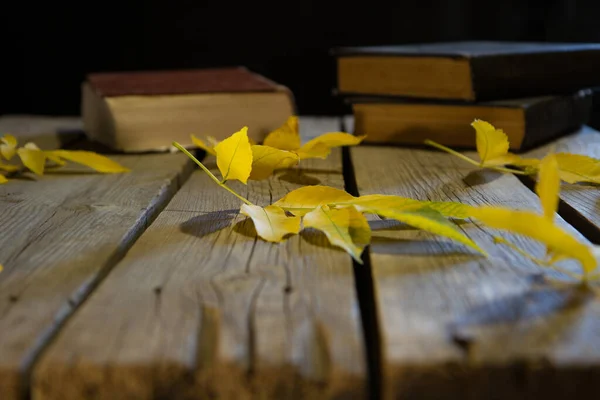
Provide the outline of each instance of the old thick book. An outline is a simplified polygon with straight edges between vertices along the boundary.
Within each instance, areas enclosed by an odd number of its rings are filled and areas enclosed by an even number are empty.
[[[354,117],[354,134],[366,136],[364,143],[422,145],[425,139],[430,139],[448,146],[467,148],[475,148],[475,133],[470,125],[474,119],[484,120],[507,133],[512,151],[524,151],[574,130],[587,122],[590,117],[592,94],[591,90],[585,89],[569,95],[559,96],[548,96],[467,104],[463,103],[405,102],[394,101],[387,98],[348,98],[352,105]]]
[[[470,101],[496,100],[534,96],[563,94],[581,89],[600,85],[600,44],[497,42],[476,41],[472,42],[449,42],[412,45],[362,47],[345,47],[334,49],[333,53],[337,59],[338,76],[337,93],[344,95],[378,95]]]
[[[171,147],[172,141],[177,141],[187,147],[193,147],[189,135],[210,136],[220,140],[248,125],[248,134],[255,142],[261,142],[266,134],[282,125],[290,115],[295,114],[295,104],[293,96],[288,88],[242,67],[213,69],[103,73],[90,74],[82,85],[82,114],[85,132],[93,139],[120,151],[133,152],[165,150]]]

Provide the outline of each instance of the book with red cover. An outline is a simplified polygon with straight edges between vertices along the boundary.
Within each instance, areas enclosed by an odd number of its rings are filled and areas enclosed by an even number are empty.
[[[91,138],[120,151],[131,152],[164,150],[170,148],[173,140],[191,148],[190,134],[213,137],[219,141],[245,126],[249,128],[249,137],[260,143],[268,133],[283,124],[289,116],[296,113],[294,98],[289,89],[243,67],[188,70],[119,72],[90,73],[82,86],[82,113],[85,131]]]

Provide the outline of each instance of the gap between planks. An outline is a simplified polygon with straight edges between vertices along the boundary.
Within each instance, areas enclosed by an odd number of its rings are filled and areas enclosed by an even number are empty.
[[[488,258],[478,257],[460,246],[436,236],[406,228],[399,224],[375,218],[372,222],[374,233],[370,250],[376,306],[381,336],[383,394],[386,399],[425,398],[483,398],[493,393],[494,398],[557,398],[591,389],[600,371],[600,349],[587,346],[597,340],[599,305],[594,296],[574,286],[555,284],[556,273],[548,272],[507,248],[493,244],[493,235],[503,236],[532,254],[541,256],[545,250],[541,244],[526,238],[492,230],[471,222],[460,224],[461,229],[491,254]],[[351,149],[359,194],[392,194],[424,200],[449,200],[477,204],[493,204],[540,211],[538,198],[513,176],[475,170],[449,155],[433,151],[363,146]],[[577,235],[574,229],[558,217],[558,222]]]
[[[11,232],[0,240],[5,271],[0,276],[0,329],[2,336],[0,343],[0,390],[3,400],[28,398],[30,372],[34,363],[62,326],[121,258],[162,209],[193,170],[191,161],[181,154],[155,154],[142,156],[110,156],[132,169],[131,173],[110,175],[94,174],[74,166],[31,180],[15,179],[0,187],[0,201],[4,206],[0,221],[4,232]],[[22,141],[32,140],[46,150],[60,146],[75,147],[72,141],[81,138],[79,118],[54,118],[18,116],[0,118],[0,130],[13,133]]]
[[[68,322],[36,366],[33,383],[34,399],[71,399],[92,396],[99,399],[172,397],[193,399],[214,396],[222,398],[365,398],[365,345],[360,324],[351,259],[347,254],[328,245],[322,235],[311,232],[293,237],[280,244],[270,244],[256,238],[250,222],[238,215],[239,201],[216,185],[201,171],[197,171],[91,297]],[[327,160],[305,160],[301,168],[265,181],[233,186],[254,202],[263,205],[302,185],[321,184],[343,188],[340,153],[335,150]],[[300,119],[301,129],[335,130],[335,120]]]

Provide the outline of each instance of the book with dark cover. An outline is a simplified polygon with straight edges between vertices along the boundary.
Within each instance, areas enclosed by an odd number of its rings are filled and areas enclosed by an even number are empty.
[[[440,104],[428,101],[399,101],[388,98],[368,97],[350,97],[345,100],[352,105],[354,117],[354,133],[358,135],[367,135],[365,143],[421,145],[427,138],[448,146],[467,148],[475,148],[475,133],[470,124],[476,119],[482,119],[503,130],[508,136],[511,150],[517,152],[525,151],[576,129],[589,121],[592,107],[592,90],[585,89],[569,95],[557,96],[550,96],[483,102],[471,104],[462,102]]]
[[[120,151],[131,152],[168,150],[174,140],[187,147],[193,146],[189,135],[211,136],[218,140],[222,140],[243,127],[248,125],[248,136],[257,142],[261,142],[268,133],[282,125],[289,116],[296,113],[295,101],[289,89],[243,67],[230,67],[192,70],[121,72],[90,73],[82,86],[82,113],[85,132],[93,139]]]
[[[439,99],[452,99],[466,101],[483,101],[546,95],[564,94],[581,89],[600,85],[600,44],[584,43],[539,43],[472,41],[468,42],[448,42],[411,45],[359,47],[342,47],[334,49],[332,53],[337,59],[338,71],[338,92],[342,95],[381,95]]]

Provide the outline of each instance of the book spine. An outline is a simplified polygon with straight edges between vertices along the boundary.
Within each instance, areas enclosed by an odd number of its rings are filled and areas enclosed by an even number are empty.
[[[525,116],[526,134],[519,150],[524,151],[540,145],[546,142],[571,132],[577,129],[588,122],[591,116],[592,104],[592,90],[582,90],[572,95],[553,98],[547,101],[533,105],[525,110]]]
[[[511,98],[546,95],[568,94],[581,89],[600,85],[600,75],[598,71],[600,64],[600,52],[592,50],[583,51],[558,52],[481,56],[471,58],[471,72],[476,101],[497,100]]]

